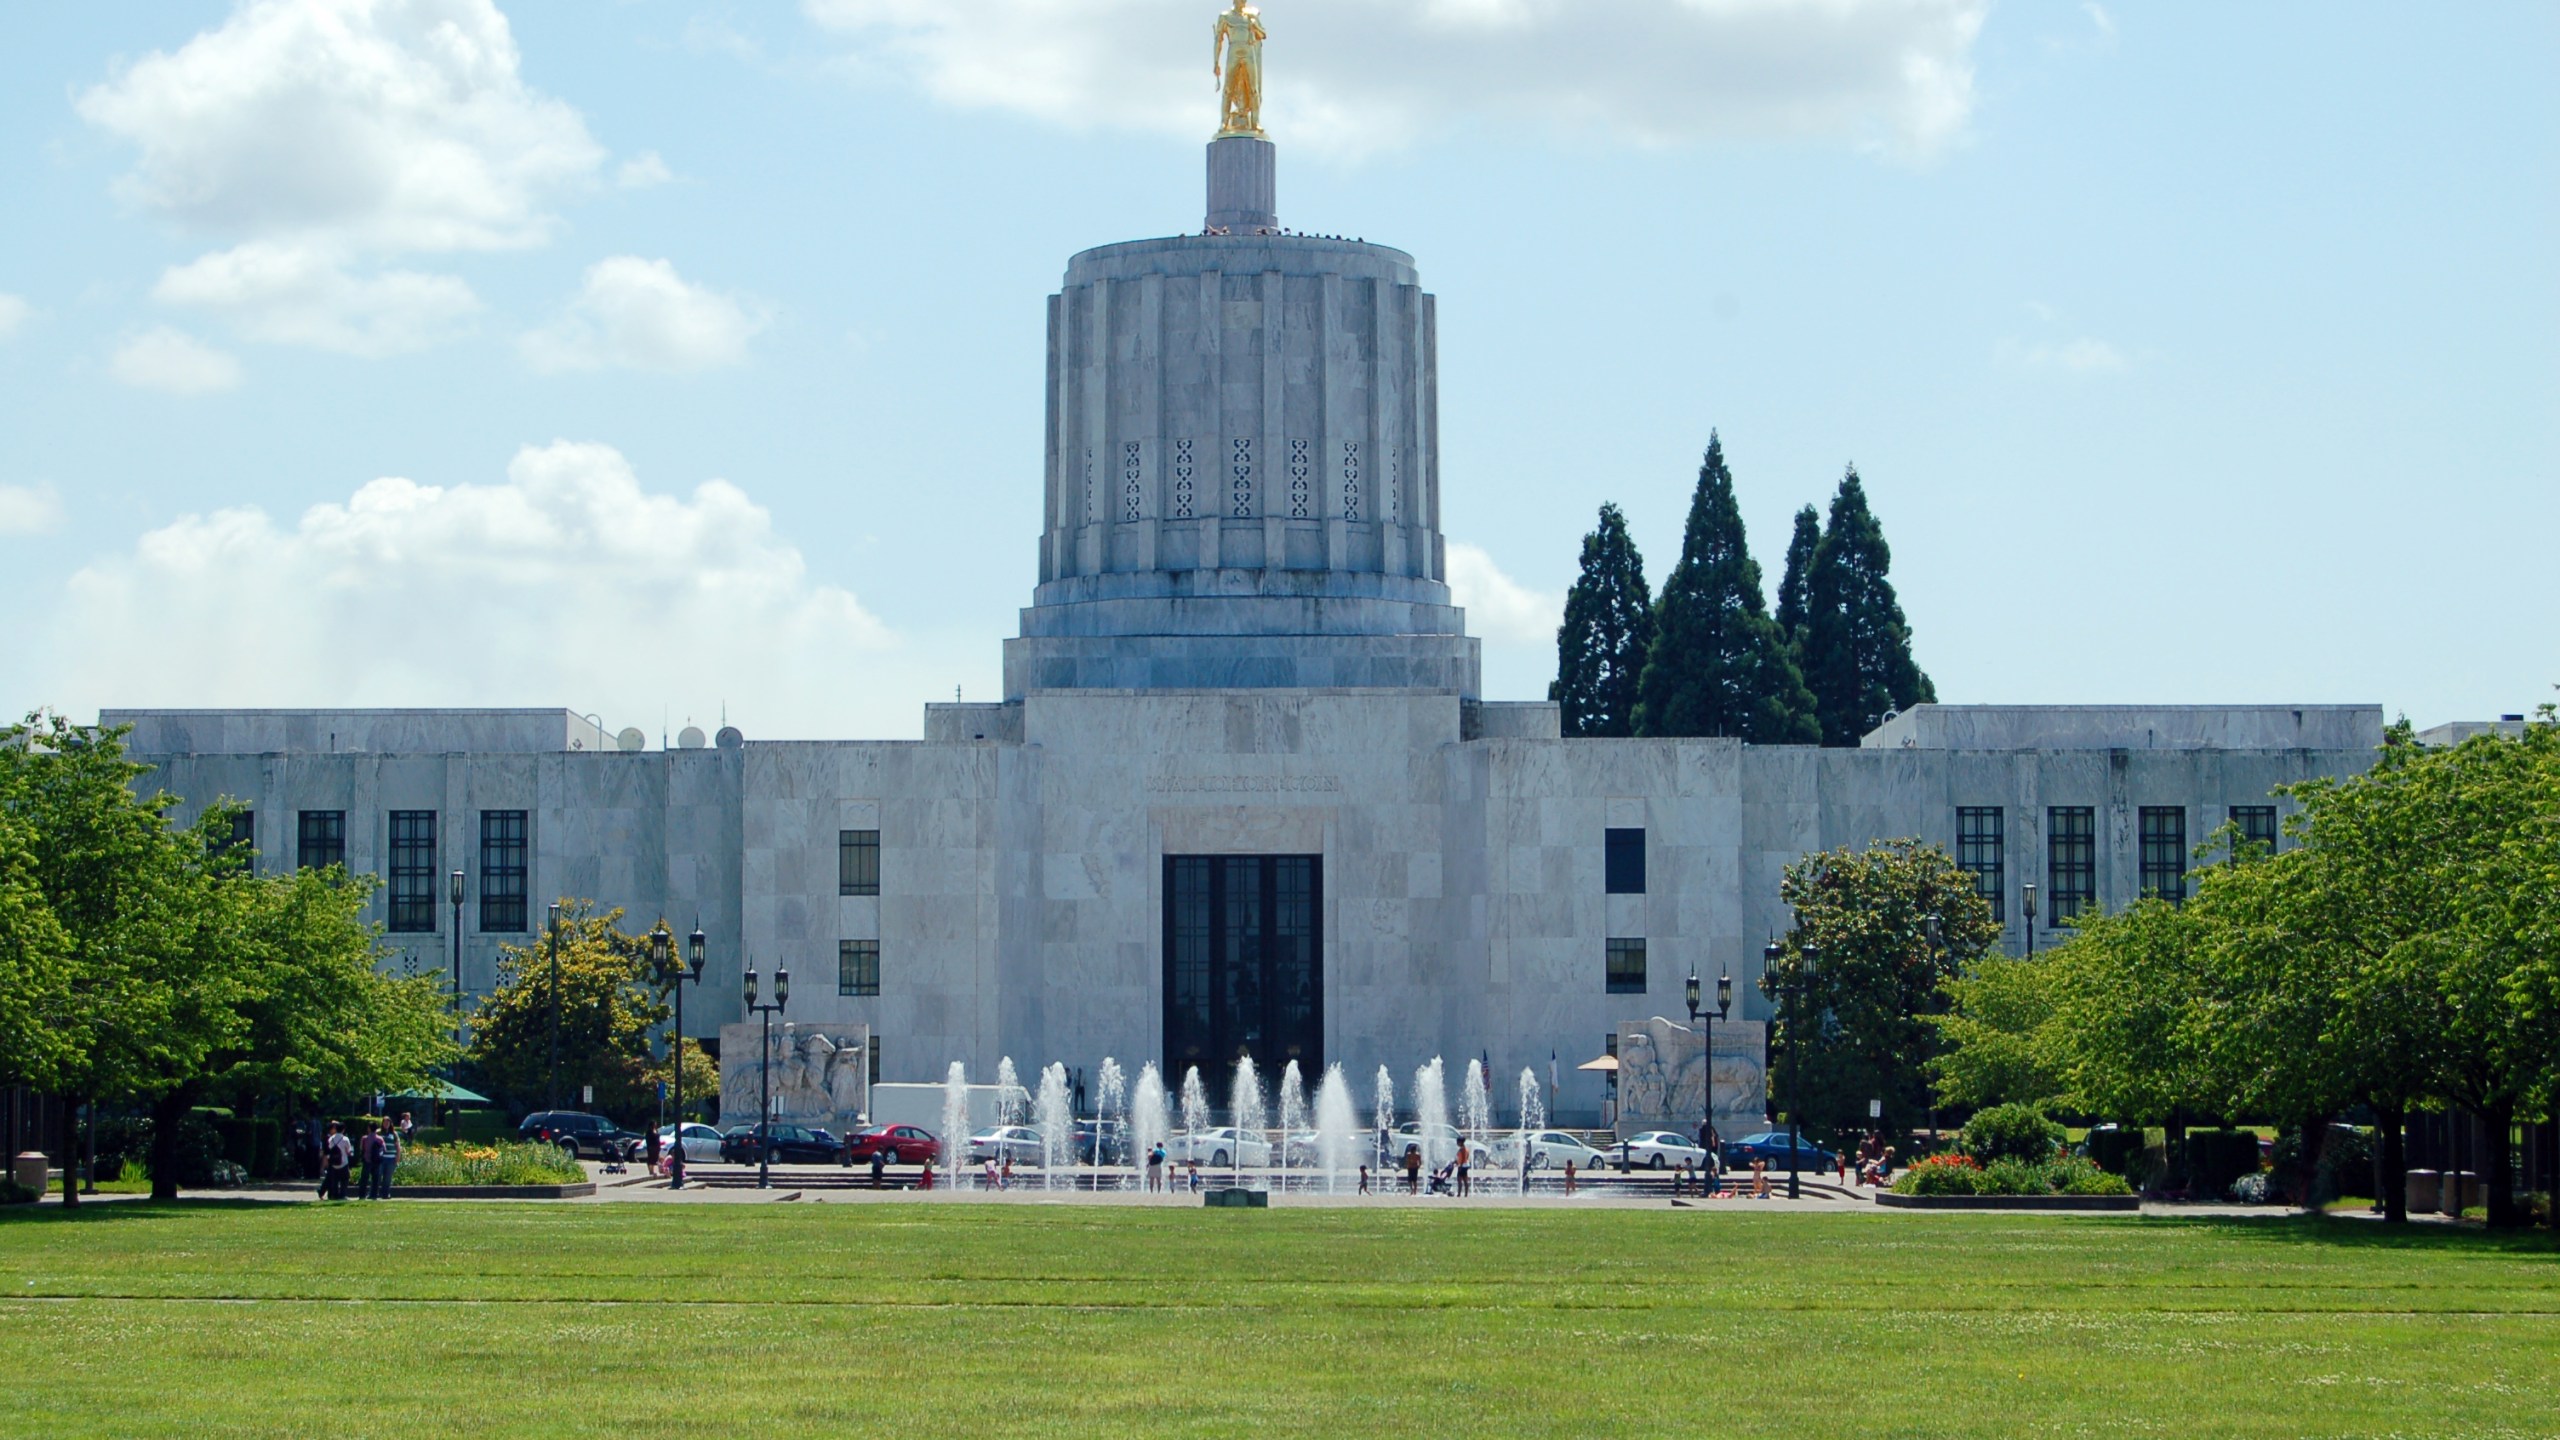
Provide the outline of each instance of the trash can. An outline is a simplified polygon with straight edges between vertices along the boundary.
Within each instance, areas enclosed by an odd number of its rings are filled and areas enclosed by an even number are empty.
[[[2440,1204],[2440,1173],[2431,1169],[2412,1169],[2405,1172],[2405,1207],[2408,1212],[2423,1214],[2437,1211]]]
[[[2442,1213],[2457,1217],[2465,1210],[2481,1204],[2483,1192],[2479,1173],[2470,1171],[2462,1171],[2457,1174],[2449,1173],[2444,1177],[2442,1188],[2445,1193],[2440,1198],[2451,1203],[2440,1205]]]
[[[49,1161],[42,1152],[28,1151],[13,1157],[12,1178],[21,1187],[41,1194],[46,1191],[49,1177]]]

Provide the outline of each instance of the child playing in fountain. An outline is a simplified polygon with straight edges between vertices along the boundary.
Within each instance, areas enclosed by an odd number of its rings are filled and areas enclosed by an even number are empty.
[[[1357,1195],[1369,1195],[1371,1191],[1371,1179],[1369,1167],[1365,1164],[1359,1165]]]

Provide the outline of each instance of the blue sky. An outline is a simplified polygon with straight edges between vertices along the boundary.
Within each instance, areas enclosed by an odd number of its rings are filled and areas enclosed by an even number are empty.
[[[805,4],[276,0],[7,8],[0,28],[0,566],[13,580],[0,674],[6,705],[562,704],[646,729],[727,715],[756,738],[909,736],[925,699],[996,695],[999,645],[1029,594],[1039,516],[1043,299],[1077,248],[1197,227],[1211,0],[808,0]],[[1791,515],[1857,463],[1895,549],[1894,577],[1942,699],[1983,702],[2378,701],[2423,723],[2528,710],[2560,682],[2549,581],[2560,481],[2560,11],[2546,5],[1979,4],[1960,0],[1268,0],[1283,222],[1405,247],[1441,300],[1444,518],[1494,698],[1542,695],[1558,603],[1597,505],[1624,505],[1657,580],[1669,564],[1707,431],[1721,429],[1771,586]]]

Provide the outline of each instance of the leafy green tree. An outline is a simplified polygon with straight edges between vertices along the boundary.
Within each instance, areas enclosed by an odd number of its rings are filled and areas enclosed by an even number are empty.
[[[1806,626],[1809,613],[1811,575],[1822,535],[1820,515],[1813,505],[1805,505],[1795,515],[1774,617],[1801,669]]]
[[[1884,1127],[1906,1133],[1928,1114],[1931,1064],[1939,1046],[1939,1029],[1930,1021],[1947,1007],[1945,985],[1997,944],[2002,931],[1970,876],[1941,848],[1901,839],[1807,855],[1786,869],[1780,892],[1796,918],[1762,984],[1778,1005],[1772,1052],[1781,1062],[1773,1076],[1782,1100],[1798,1094],[1804,1120],[1824,1132],[1864,1127],[1870,1100],[1882,1100]],[[1938,917],[1939,943],[1929,941],[1930,916]],[[1805,959],[1808,946],[1817,952],[1808,975]]]
[[[1687,522],[1680,561],[1663,587],[1651,656],[1642,673],[1634,729],[1644,736],[1722,736],[1763,744],[1813,743],[1821,737],[1812,714],[1812,702],[1777,625],[1768,617],[1760,570],[1750,554],[1719,436],[1711,434]]]
[[[647,934],[622,930],[623,910],[596,911],[587,900],[563,900],[558,959],[558,1054],[562,1104],[575,1104],[583,1086],[595,1087],[595,1109],[625,1124],[638,1125],[655,1119],[655,1082],[673,1077],[664,1060],[653,1056],[654,1040],[673,1014],[660,977],[655,973]],[[550,941],[541,938],[525,945],[501,947],[497,985],[472,1013],[470,1058],[474,1073],[495,1095],[521,1110],[548,1104],[554,995]],[[717,1070],[698,1045],[688,1039],[682,1049],[687,1100],[717,1093]]]
[[[2028,960],[1988,950],[1946,983],[1949,1010],[1926,1018],[1937,1029],[1939,1049],[1931,1067],[1940,1106],[1971,1110],[2019,1102],[2047,1111],[2062,1107],[2069,1092],[2049,1027],[2057,1005],[2052,989],[2061,969],[2047,957]]]
[[[1583,538],[1580,574],[1567,595],[1563,620],[1558,633],[1558,677],[1550,687],[1549,698],[1559,703],[1565,736],[1622,737],[1632,736],[1639,680],[1654,639],[1653,601],[1640,556],[1617,505],[1602,504],[1596,529]]]
[[[1805,586],[1803,678],[1813,694],[1824,746],[1853,746],[1890,711],[1936,700],[1934,687],[1912,657],[1910,632],[1889,579],[1890,551],[1853,466],[1839,484]]]
[[[30,843],[31,829],[0,799],[0,1081],[51,1090],[58,1085],[58,1069],[69,1059],[64,1036],[50,1022],[71,1006],[73,979],[71,939],[51,910],[36,879],[37,862]]]

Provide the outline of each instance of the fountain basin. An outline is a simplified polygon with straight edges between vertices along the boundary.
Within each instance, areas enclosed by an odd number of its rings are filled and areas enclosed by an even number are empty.
[[[1223,1187],[1206,1191],[1203,1196],[1204,1208],[1268,1208],[1269,1198],[1268,1192],[1234,1187]]]

